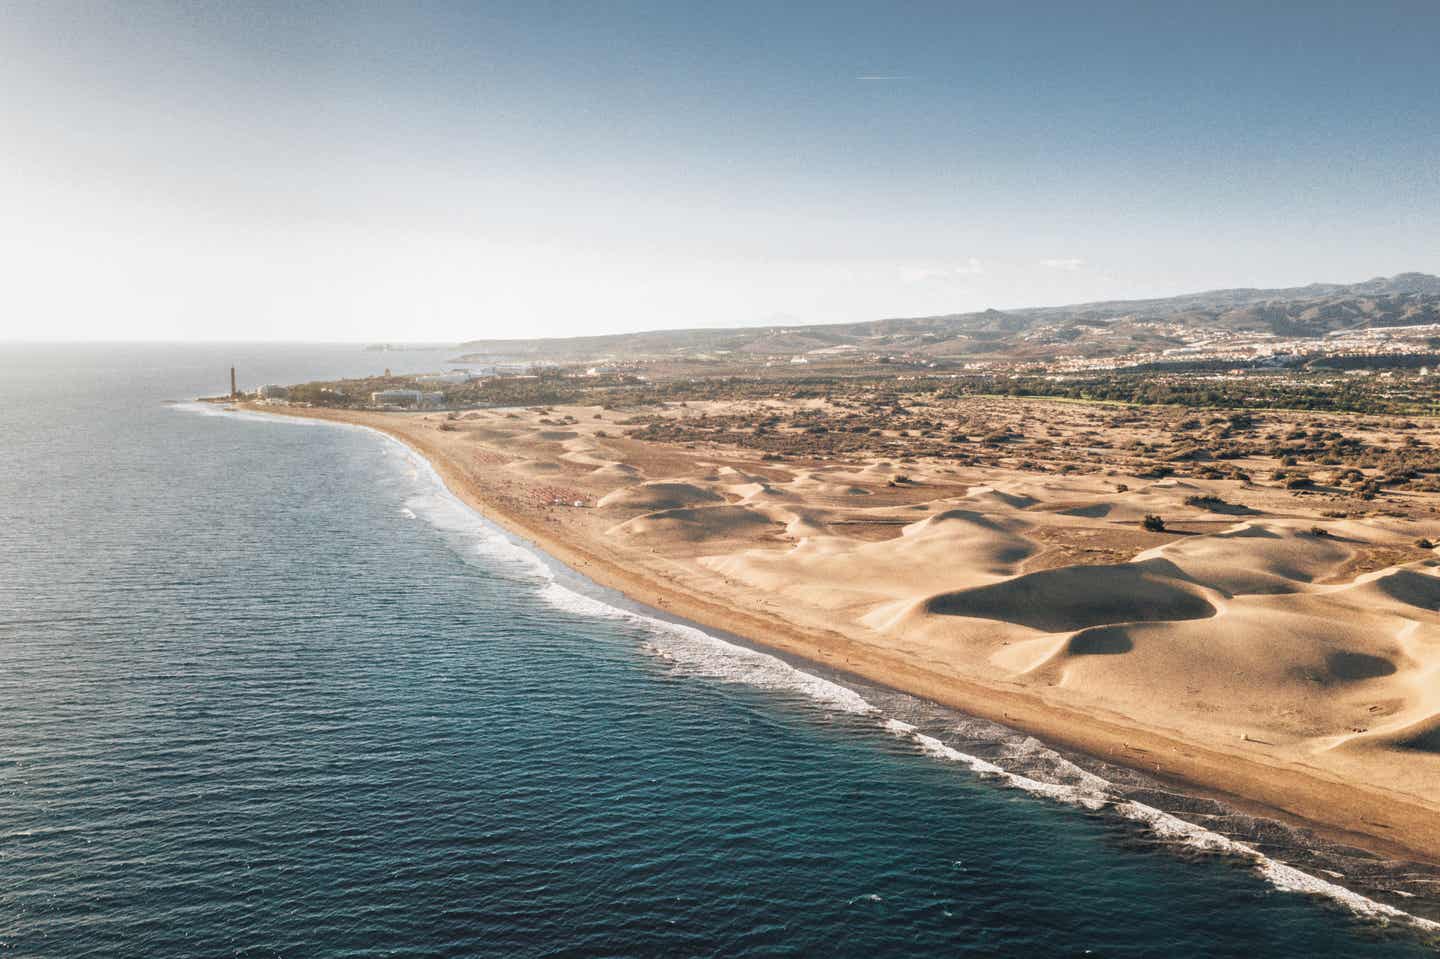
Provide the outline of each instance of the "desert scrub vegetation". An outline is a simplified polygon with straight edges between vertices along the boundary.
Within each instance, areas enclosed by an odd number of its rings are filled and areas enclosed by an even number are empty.
[[[1208,510],[1235,508],[1237,504],[1231,504],[1221,497],[1210,494],[1188,495],[1184,501],[1184,505],[1199,509]]]

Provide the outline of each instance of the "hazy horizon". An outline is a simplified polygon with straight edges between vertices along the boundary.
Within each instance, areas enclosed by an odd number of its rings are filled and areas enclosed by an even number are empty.
[[[469,336],[445,339],[420,339],[385,337],[319,339],[281,337],[265,339],[224,336],[192,338],[139,337],[123,338],[0,337],[0,343],[44,345],[91,344],[216,344],[335,345],[379,345],[447,348],[478,340],[588,337],[674,330],[727,328],[725,323],[706,326],[639,327],[633,329],[598,329],[575,333],[545,334],[529,337],[523,335]],[[1123,302],[1145,299],[1160,299],[1242,288],[1236,287],[1218,287],[1205,290],[1185,290],[1157,294],[1150,298],[1102,297],[1083,302],[1032,303],[982,307],[977,310],[947,311],[958,315],[992,309],[1002,312],[1084,305],[1088,302]],[[914,318],[896,314],[863,318],[857,321],[826,320],[779,322],[771,320],[732,324],[737,329],[776,326],[821,326],[831,323],[859,322]],[[1252,288],[1261,290],[1299,288],[1314,284],[1344,286],[1406,274],[1425,273],[1417,270],[1397,270],[1390,274],[1335,280],[1315,280],[1290,287],[1263,284]]]
[[[701,8],[635,2],[584,10],[544,3],[430,3],[408,6],[16,3],[0,14],[0,120],[9,148],[0,164],[0,246],[11,272],[0,298],[0,339],[31,341],[461,342],[468,339],[588,335],[661,329],[829,323],[1162,296],[1233,287],[1286,287],[1440,270],[1440,124],[1430,102],[1440,71],[1430,49],[1440,9],[1428,4],[1293,4],[1258,12],[1232,3],[1197,11],[1040,3],[1015,11],[937,3]]]

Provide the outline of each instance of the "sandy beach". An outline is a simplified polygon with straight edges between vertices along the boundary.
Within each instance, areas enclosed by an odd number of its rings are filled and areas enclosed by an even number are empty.
[[[1258,456],[1232,462],[1234,478],[1135,475],[1111,452],[1123,436],[1095,444],[1091,407],[994,400],[987,414],[1036,440],[1027,462],[974,464],[931,458],[769,456],[721,442],[636,438],[624,412],[592,406],[411,413],[263,407],[268,412],[355,423],[383,431],[427,457],[452,491],[469,505],[600,583],[685,618],[1027,731],[1042,739],[1315,825],[1327,833],[1386,854],[1440,860],[1440,562],[1424,541],[1438,532],[1436,493],[1387,494],[1384,509],[1338,509],[1325,484],[1301,490],[1262,480],[1273,464]],[[718,404],[689,403],[665,411],[678,422],[735,412]],[[1047,448],[1087,469],[1046,467]],[[1147,514],[1166,518],[1163,531],[1143,528]]]

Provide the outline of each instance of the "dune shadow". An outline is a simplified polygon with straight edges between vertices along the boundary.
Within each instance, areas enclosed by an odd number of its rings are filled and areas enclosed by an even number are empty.
[[[1074,655],[1119,655],[1130,652],[1134,647],[1133,640],[1121,630],[1100,628],[1083,632],[1073,637],[1067,645],[1067,650]]]
[[[1226,515],[1237,516],[1252,516],[1261,515],[1261,511],[1241,504],[1223,503],[1207,507],[1212,512]]]
[[[1068,508],[1057,511],[1058,515],[1097,519],[1106,517],[1112,512],[1113,508],[1112,504],[1102,502],[1093,504]]]
[[[1429,610],[1440,609],[1440,578],[1410,570],[1402,570],[1380,578],[1372,583],[1373,588],[1392,599],[1412,606]]]
[[[1333,653],[1327,656],[1326,663],[1329,672],[1338,679],[1349,681],[1359,681],[1392,675],[1397,671],[1394,663],[1382,657],[1360,653],[1342,651]]]
[[[1429,730],[1399,741],[1394,744],[1402,748],[1440,754],[1440,723]]]
[[[1212,617],[1217,611],[1207,600],[1147,566],[1124,564],[1107,566],[1065,567],[1035,572],[1006,581],[932,597],[926,604],[927,613],[998,620],[1048,632],[1068,632],[1090,627],[1130,622],[1191,620]]]

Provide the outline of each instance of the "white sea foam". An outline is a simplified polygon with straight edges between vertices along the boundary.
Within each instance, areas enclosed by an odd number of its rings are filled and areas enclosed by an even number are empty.
[[[1215,854],[1233,856],[1250,862],[1257,874],[1281,891],[1322,897],[1342,905],[1361,918],[1382,923],[1405,922],[1429,933],[1440,933],[1440,924],[1362,895],[1266,856],[1255,848],[1145,804],[1129,800],[1119,801],[1110,793],[1110,781],[1080,768],[1030,737],[1009,753],[1033,757],[1042,751],[1048,764],[1066,773],[1075,783],[1050,783],[1007,770],[988,760],[963,752],[901,720],[881,717],[879,711],[855,691],[798,669],[770,655],[710,637],[701,630],[626,612],[551,582],[542,592],[549,601],[568,611],[642,623],[673,639],[650,643],[653,652],[684,666],[688,674],[807,694],[825,706],[876,717],[891,735],[912,741],[924,754],[961,765],[978,775],[1038,797],[1092,811],[1106,809],[1143,826],[1160,839]]]
[[[667,661],[675,672],[690,676],[802,694],[825,707],[859,715],[872,714],[876,709],[854,690],[798,669],[776,657],[714,637],[700,629],[627,610],[584,595],[553,580],[541,590],[542,597],[554,607],[572,613],[621,621],[640,628],[646,633],[644,650]]]
[[[168,403],[170,409],[182,412],[208,416],[217,416],[252,422],[259,422],[305,428],[315,428],[336,427],[350,429],[370,429],[354,424],[304,418],[237,409],[220,404],[195,401]]]
[[[1033,764],[1042,763],[1046,766],[1049,776],[1056,780],[1073,784],[1083,792],[1099,793],[1109,790],[1112,784],[1102,777],[1071,762],[1033,737],[1028,737],[1016,744],[1006,744],[1002,752],[1006,759],[1021,761]]]
[[[699,628],[628,610],[586,595],[562,584],[540,554],[513,539],[453,495],[430,463],[399,440],[377,430],[361,427],[394,445],[431,489],[406,505],[444,531],[478,533],[475,551],[528,573],[539,596],[555,608],[571,614],[623,622],[644,633],[643,650],[670,663],[678,674],[804,695],[822,707],[875,718],[888,733],[913,743],[924,754],[960,765],[989,781],[1049,800],[1094,811],[1105,809],[1141,825],[1162,840],[1249,861],[1256,873],[1279,891],[1323,897],[1341,905],[1358,917],[1379,923],[1407,923],[1428,934],[1440,934],[1440,924],[1372,899],[1267,856],[1250,846],[1145,804],[1112,796],[1108,781],[1068,761],[1032,737],[1006,749],[1007,759],[1041,760],[1068,782],[1050,783],[1004,769],[993,762],[963,752],[901,720],[886,717],[855,690],[794,667],[780,658],[714,637]],[[208,415],[221,414],[279,422],[308,422],[292,418],[210,409],[208,404],[184,404]],[[310,420],[324,425],[349,426]]]
[[[1206,850],[1237,856],[1251,860],[1259,874],[1279,890],[1328,898],[1344,906],[1358,916],[1381,922],[1397,921],[1409,923],[1429,933],[1440,933],[1440,923],[1413,915],[1395,907],[1376,901],[1265,855],[1248,844],[1233,840],[1143,804],[1131,802],[1115,807],[1128,818],[1145,823],[1157,835]]]
[[[1112,803],[1110,797],[1100,789],[1056,783],[1043,782],[1005,769],[989,761],[963,752],[935,738],[921,733],[913,725],[889,718],[885,723],[886,730],[899,738],[911,740],[925,753],[938,759],[960,763],[977,774],[997,779],[1002,784],[1038,796],[1097,811]],[[1092,777],[1096,781],[1109,785],[1099,777]]]
[[[1045,783],[1007,771],[992,763],[964,753],[919,732],[911,725],[896,720],[887,720],[886,729],[898,736],[911,738],[928,755],[960,763],[978,774],[993,776],[1004,785],[1056,801],[1093,810],[1109,807],[1123,817],[1143,825],[1159,838],[1211,853],[1234,856],[1251,862],[1256,872],[1278,890],[1327,898],[1344,906],[1357,916],[1379,922],[1402,921],[1430,933],[1440,933],[1440,924],[1377,901],[1269,857],[1250,846],[1145,804],[1132,801],[1115,802],[1112,798],[1088,785],[1084,788],[1069,785]],[[1091,780],[1105,781],[1092,775]]]
[[[177,402],[168,404],[170,408],[177,411],[209,416],[218,415],[223,415],[226,411],[217,407],[213,404],[202,403],[197,401],[189,401],[187,402]]]

